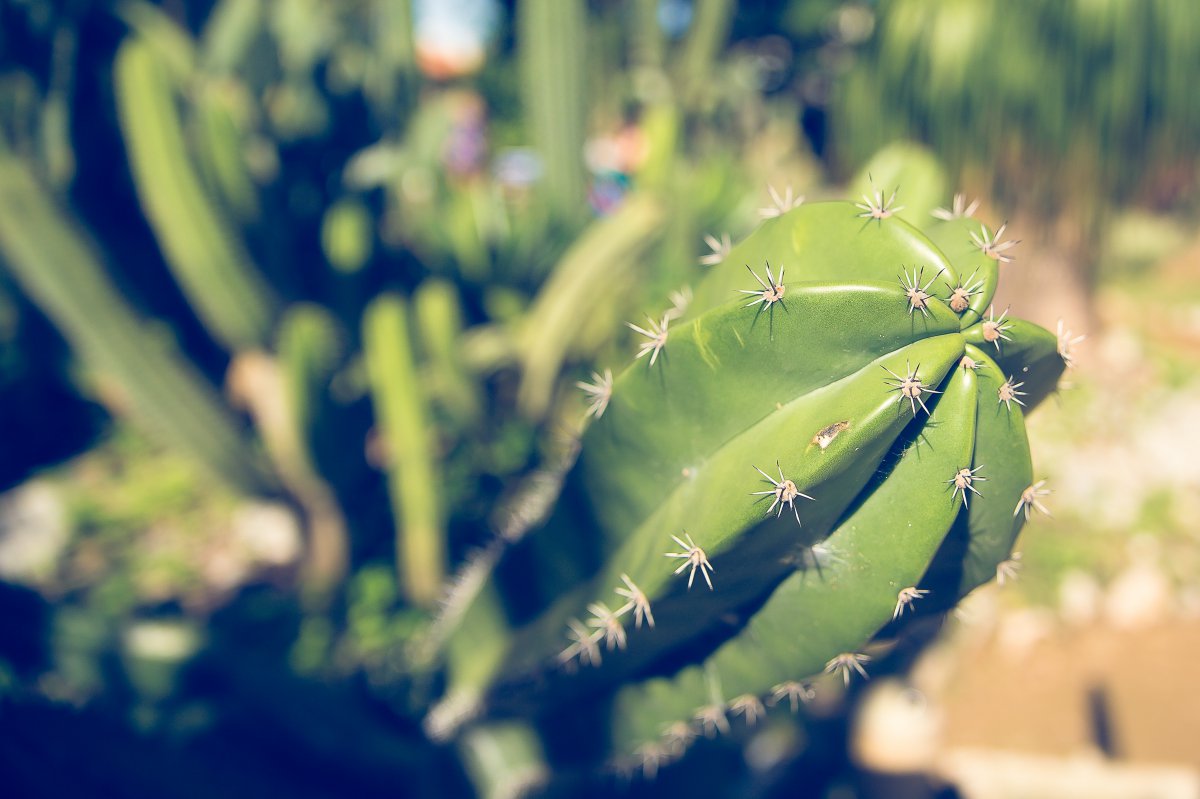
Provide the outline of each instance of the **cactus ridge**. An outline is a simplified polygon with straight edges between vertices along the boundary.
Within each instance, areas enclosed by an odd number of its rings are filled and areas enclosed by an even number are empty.
[[[738,636],[723,644],[709,659],[670,678],[652,680],[620,691],[614,716],[619,751],[631,751],[661,732],[663,723],[691,719],[696,708],[708,702],[712,674],[720,675],[721,691],[730,696],[749,695],[771,698],[775,686],[820,674],[833,653],[855,653],[881,628],[893,619],[901,590],[918,584],[963,504],[960,496],[947,497],[933,487],[958,463],[970,461],[976,413],[977,376],[969,370],[954,370],[945,382],[945,393],[935,401],[929,421],[913,420],[890,450],[889,456],[843,520],[822,544],[833,555],[822,568],[798,568],[779,585]]]

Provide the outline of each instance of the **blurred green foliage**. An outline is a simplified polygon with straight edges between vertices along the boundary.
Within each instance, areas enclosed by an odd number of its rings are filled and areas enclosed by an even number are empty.
[[[1200,67],[1200,21],[1189,4],[1168,0],[1069,0],[1051,3],[1002,0],[883,0],[876,9],[876,32],[845,77],[833,103],[840,159],[853,165],[895,138],[913,138],[927,144],[977,191],[1007,207],[1027,208],[1033,217],[1053,219],[1061,215],[1093,218],[1131,200],[1162,206],[1180,198],[1195,184],[1200,118],[1193,82]]]

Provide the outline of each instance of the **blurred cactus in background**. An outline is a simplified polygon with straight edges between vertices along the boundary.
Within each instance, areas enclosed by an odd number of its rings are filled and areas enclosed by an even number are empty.
[[[1091,312],[1086,299],[1095,290],[1101,254],[1114,212],[1131,205],[1167,209],[1195,191],[1200,135],[1200,110],[1190,78],[1200,70],[1199,23],[1189,7],[1173,0],[1022,3],[988,0],[888,0],[877,5],[874,34],[843,78],[832,105],[839,161],[857,165],[878,148],[900,137],[926,143],[945,163],[958,184],[1007,208],[1046,267],[1038,278],[1023,277],[1016,297],[1026,306],[1038,306],[1041,297],[1056,295],[1059,307],[1030,310],[1049,320],[1066,305],[1071,313]]]
[[[1070,210],[1042,164],[1063,159],[1107,200],[1150,190],[1142,170],[1090,174],[1086,157],[1107,146],[1160,148],[1153,175],[1193,155],[1182,140],[1158,141],[1198,125],[1175,67],[1151,72],[1155,113],[1126,125],[1130,94],[1146,93],[1118,64],[1098,75],[1022,61],[1003,86],[968,79],[1006,52],[982,46],[995,4],[811,2],[741,5],[729,0],[480,0],[332,3],[305,0],[82,4],[0,0],[0,390],[6,425],[44,430],[61,404],[60,446],[38,452],[0,439],[3,483],[100,440],[71,472],[58,559],[24,581],[39,591],[43,636],[31,665],[0,648],[0,688],[49,730],[111,740],[113,749],[80,747],[79,779],[99,779],[121,747],[150,756],[132,795],[169,795],[176,773],[197,781],[197,794],[283,788],[297,795],[530,795],[612,790],[615,772],[655,773],[682,757],[675,784],[731,795],[738,782],[688,746],[717,731],[741,742],[772,704],[797,709],[815,696],[844,715],[858,675],[898,669],[965,594],[1002,572],[1039,492],[1023,416],[1055,390],[1076,339],[1009,316],[996,297],[1012,243],[993,213],[950,193],[958,179],[1046,224]],[[1126,13],[1151,37],[1185,47],[1165,3],[1135,13],[1092,2],[1004,21],[1072,32],[1081,54],[1108,47]],[[1061,107],[1041,96],[1036,125],[1012,111],[1048,70],[1065,81],[1112,81],[1093,118],[1052,119]],[[82,790],[77,785],[7,764],[33,796]],[[90,708],[75,729],[33,700],[46,696]],[[845,188],[826,184],[819,155],[861,168]],[[926,68],[925,86],[896,91],[888,76]],[[823,720],[804,712],[787,726],[814,737]],[[972,42],[944,32],[966,20],[982,33]],[[977,133],[942,142],[949,122]],[[158,736],[124,742],[127,727]]]

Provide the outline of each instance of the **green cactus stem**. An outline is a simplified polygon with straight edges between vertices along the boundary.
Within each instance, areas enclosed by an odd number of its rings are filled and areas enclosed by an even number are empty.
[[[582,205],[586,190],[583,151],[586,115],[587,5],[583,0],[525,0],[517,6],[517,27],[523,96],[529,131],[542,160],[546,195],[557,216],[575,213]]]
[[[219,341],[233,351],[267,345],[277,304],[265,282],[256,272],[249,255],[204,190],[190,160],[176,106],[176,91],[153,47],[135,36],[127,39],[119,49],[113,69],[120,121],[139,197],[172,273],[206,326]]]
[[[416,604],[429,606],[438,598],[445,571],[444,513],[427,400],[416,364],[407,299],[398,294],[386,294],[374,299],[363,314],[363,343],[378,429],[386,450],[388,483],[396,528],[396,554],[402,590]]]
[[[100,385],[102,397],[116,413],[128,416],[162,442],[196,458],[209,471],[243,491],[251,493],[273,490],[274,481],[260,454],[248,442],[238,421],[230,414],[213,388],[195,373],[170,339],[154,331],[128,304],[109,279],[90,243],[66,219],[51,196],[0,141],[0,254],[22,286],[64,334]]]

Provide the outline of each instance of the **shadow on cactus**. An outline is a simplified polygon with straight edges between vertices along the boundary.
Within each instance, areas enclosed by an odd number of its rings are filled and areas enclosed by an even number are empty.
[[[609,714],[608,766],[640,767],[647,775],[683,752],[694,738],[753,723],[774,704],[795,709],[816,691],[838,690],[870,674],[873,658],[916,617],[944,612],[1008,565],[1014,540],[1044,490],[1034,479],[1023,416],[1053,391],[1070,355],[1056,335],[994,309],[992,300],[1010,245],[959,205],[932,215],[924,232],[895,215],[894,198],[880,191],[857,204],[838,202],[804,204],[763,223],[704,276],[688,309],[651,319],[632,363],[616,377],[598,374],[583,387],[589,421],[557,511],[519,545],[545,556],[537,562],[559,571],[581,533],[558,520],[563,505],[580,502],[595,520],[594,565],[588,577],[568,587],[508,633],[503,620],[503,578],[463,580],[440,623],[451,677],[447,693],[426,718],[427,729],[442,738],[507,717],[535,716],[594,703]]]

